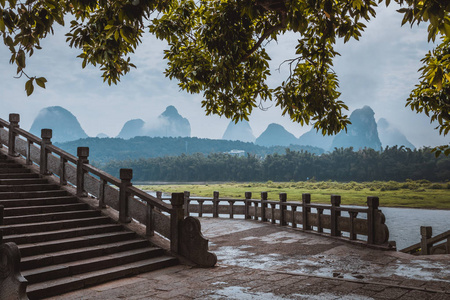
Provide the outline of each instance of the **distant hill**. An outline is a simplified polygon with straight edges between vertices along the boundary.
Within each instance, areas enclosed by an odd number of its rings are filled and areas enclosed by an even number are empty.
[[[268,147],[273,146],[286,146],[298,144],[298,140],[293,134],[289,132],[281,125],[275,123],[271,123],[263,133],[257,138],[255,144]]]
[[[264,157],[269,154],[277,153],[284,154],[286,147],[282,146],[266,147],[238,141],[216,140],[185,137],[148,137],[142,136],[126,140],[119,138],[89,138],[71,142],[61,143],[57,143],[57,146],[70,153],[76,155],[77,147],[82,146],[90,147],[90,160],[100,164],[106,163],[112,160],[122,161],[123,160],[136,160],[141,158],[145,158],[169,156],[176,156],[184,154],[202,153],[204,154],[229,152],[232,150],[242,150],[248,153]],[[294,145],[288,147],[294,151],[305,151],[316,154],[322,154],[323,150],[315,147]]]
[[[416,147],[408,140],[404,134],[400,132],[397,128],[393,127],[386,119],[380,118],[377,123],[379,137],[381,141],[383,148],[387,146],[391,147],[396,146],[400,147],[403,146],[412,150]]]
[[[347,132],[341,131],[333,140],[331,147],[332,149],[337,148],[347,148],[352,147],[356,150],[364,148],[371,148],[377,150],[381,150],[381,143],[378,134],[377,125],[374,118],[374,111],[368,106],[364,106],[363,108],[354,110],[350,116],[351,124],[347,126]]]
[[[303,145],[308,145],[321,148],[327,150],[331,148],[332,143],[335,136],[326,135],[322,135],[321,131],[317,132],[316,128],[311,128],[311,130],[305,133],[298,138],[298,144]]]
[[[188,120],[180,115],[174,106],[168,106],[164,112],[152,123],[147,123],[140,119],[134,119],[126,122],[117,137],[128,139],[138,136],[163,137],[190,137],[191,133],[191,128]]]
[[[223,135],[222,139],[226,140],[237,141],[250,142],[254,143],[256,139],[253,133],[252,129],[249,124],[248,121],[244,120],[242,121],[241,121],[236,124],[234,121],[230,121],[230,122],[226,130]]]
[[[53,133],[52,142],[63,142],[72,141],[80,139],[87,138],[88,136],[82,128],[76,117],[72,113],[65,109],[59,106],[50,107],[44,108],[40,111],[35,119],[32,124],[30,131],[33,134],[39,137],[41,136],[41,129],[47,128],[52,129]]]
[[[129,139],[134,137],[137,136],[143,136],[145,135],[143,127],[144,127],[145,123],[142,119],[134,119],[126,122],[119,133],[117,137],[125,139]]]
[[[99,133],[99,135],[98,133],[96,137],[99,138],[108,138],[109,136],[107,134],[103,133]]]

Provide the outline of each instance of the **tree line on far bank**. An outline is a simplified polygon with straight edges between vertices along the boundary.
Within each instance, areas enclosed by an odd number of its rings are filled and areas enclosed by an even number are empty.
[[[284,154],[272,154],[262,158],[249,154],[245,156],[238,156],[222,153],[215,153],[207,155],[199,153],[188,155],[173,156],[121,161],[114,161],[104,164],[101,168],[117,177],[120,168],[133,168],[133,181],[184,181],[188,182],[201,181],[236,181],[240,182],[251,181],[304,181],[309,179],[343,181],[371,181],[375,180],[386,181],[390,180],[399,181],[424,179],[435,182],[450,181],[450,157],[442,156],[436,158],[429,148],[412,150],[401,147],[387,147],[382,151],[376,151],[372,149],[362,149],[354,152],[352,148],[342,149],[336,149],[330,153],[318,155],[303,151],[293,151],[286,149]]]

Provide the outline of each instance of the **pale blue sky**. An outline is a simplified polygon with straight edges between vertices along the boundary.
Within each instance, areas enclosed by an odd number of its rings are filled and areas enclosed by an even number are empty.
[[[95,136],[101,132],[113,136],[117,135],[125,122],[131,119],[140,118],[151,124],[168,105],[174,105],[184,117],[190,120],[193,136],[209,138],[221,138],[228,124],[229,120],[215,116],[206,116],[201,106],[201,95],[191,95],[179,90],[176,82],[164,77],[163,72],[166,63],[162,60],[164,44],[147,34],[143,42],[131,59],[139,67],[123,78],[119,85],[111,87],[102,82],[100,71],[92,67],[81,69],[81,60],[75,57],[80,53],[75,49],[70,49],[65,42],[64,31],[58,27],[55,35],[42,42],[43,50],[38,52],[29,60],[26,71],[30,74],[47,77],[48,81],[46,90],[37,88],[32,96],[28,97],[24,91],[24,79],[14,79],[15,67],[8,64],[10,54],[5,46],[0,48],[0,117],[7,119],[10,112],[21,113],[21,127],[28,130],[39,110],[45,107],[59,105],[71,111],[77,118],[88,135]],[[404,107],[409,92],[417,82],[420,60],[431,46],[426,41],[427,35],[425,27],[420,28],[400,27],[401,17],[392,6],[388,9],[380,7],[377,18],[371,22],[359,42],[353,41],[346,44],[339,43],[337,47],[342,56],[335,60],[335,70],[339,77],[342,100],[348,104],[350,111],[368,105],[374,110],[376,120],[383,117],[403,132],[416,147],[449,143],[449,138],[440,136],[426,116],[417,114]],[[255,136],[259,136],[270,123],[279,123],[297,137],[310,129],[292,122],[286,117],[281,117],[281,110],[267,102],[268,111],[255,110],[250,119]],[[276,70],[282,61],[292,56],[297,38],[294,34],[289,34],[267,47],[272,58],[270,83],[274,85],[285,78],[287,69]]]

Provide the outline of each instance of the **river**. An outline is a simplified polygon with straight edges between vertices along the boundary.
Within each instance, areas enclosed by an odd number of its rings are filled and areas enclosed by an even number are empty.
[[[380,207],[386,218],[386,224],[389,228],[390,236],[389,240],[393,240],[397,242],[397,249],[402,249],[419,242],[421,238],[420,233],[420,226],[432,226],[433,230],[433,236],[437,235],[450,229],[450,210],[415,209],[413,208],[402,208]]]

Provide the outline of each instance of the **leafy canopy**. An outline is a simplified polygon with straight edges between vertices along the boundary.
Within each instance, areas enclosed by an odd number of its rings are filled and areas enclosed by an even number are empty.
[[[158,38],[167,41],[168,47],[164,54],[168,64],[165,74],[171,79],[175,78],[182,89],[192,93],[204,93],[202,105],[208,114],[223,115],[236,121],[248,118],[254,108],[260,106],[265,101],[272,101],[282,109],[282,114],[303,125],[312,123],[325,134],[334,134],[345,128],[349,123],[348,116],[342,112],[348,108],[340,99],[338,78],[333,69],[333,58],[339,54],[334,49],[337,39],[359,39],[365,27],[364,22],[375,18],[375,8],[384,1],[358,0],[151,0],[93,1],[89,0],[71,1],[41,0],[15,1],[0,0],[0,33],[5,45],[11,50],[11,63],[17,65],[17,74],[28,78],[24,87],[29,96],[33,91],[35,83],[45,89],[46,78],[30,76],[25,72],[27,58],[33,55],[34,49],[40,49],[40,41],[53,31],[55,23],[64,25],[66,15],[70,21],[70,31],[66,34],[69,45],[80,49],[83,68],[88,64],[100,67],[104,81],[115,84],[134,66],[128,55],[140,44],[143,33],[149,31]],[[450,2],[446,0],[394,0],[400,7],[398,11],[404,15],[402,25],[428,22],[428,41],[439,41],[438,46],[423,58],[422,77],[405,104],[417,112],[423,112],[438,122],[438,130],[445,135],[450,131],[450,49]],[[295,56],[285,61],[290,70],[289,76],[277,87],[271,89],[267,83],[270,58],[265,49],[266,44],[288,31],[295,32],[298,36]],[[385,5],[389,5],[391,0],[385,0]],[[450,149],[444,147],[448,155]]]

